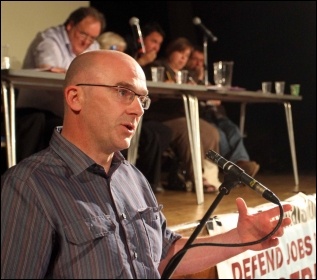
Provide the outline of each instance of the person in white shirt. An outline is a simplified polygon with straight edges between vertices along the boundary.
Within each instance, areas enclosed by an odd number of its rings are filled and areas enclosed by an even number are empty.
[[[73,59],[80,54],[86,51],[96,50],[100,49],[99,45],[96,39],[102,32],[105,28],[106,24],[105,16],[93,7],[80,7],[71,13],[63,24],[50,28],[38,33],[28,48],[22,67],[24,69],[33,69],[38,68],[47,71],[61,73],[65,73]],[[17,108],[17,162],[28,156],[48,146],[49,140],[56,125],[61,125],[63,117],[63,102],[62,91],[35,90],[25,89],[21,89],[18,94],[16,106]]]

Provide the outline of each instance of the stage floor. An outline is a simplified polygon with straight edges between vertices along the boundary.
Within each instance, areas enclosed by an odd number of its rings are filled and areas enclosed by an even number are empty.
[[[168,225],[173,227],[181,224],[194,222],[200,220],[205,214],[218,194],[204,194],[204,203],[198,205],[196,199],[196,194],[192,192],[172,191],[166,189],[163,193],[156,194],[158,202],[163,205],[163,212],[167,219]],[[227,196],[226,194],[211,216],[219,214],[232,213],[236,211],[235,199],[238,197],[242,197],[250,207],[252,207],[269,202],[259,194],[247,186],[234,188]],[[255,179],[274,193],[282,201],[296,194],[295,189],[293,173],[283,174],[273,174],[260,172]],[[306,194],[311,194],[316,193],[316,174],[310,173],[305,175],[303,172],[299,172],[299,183],[298,190]]]

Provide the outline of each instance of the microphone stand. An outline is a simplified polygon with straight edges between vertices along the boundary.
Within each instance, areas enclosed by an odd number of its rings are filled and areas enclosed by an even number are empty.
[[[231,190],[238,184],[240,184],[240,182],[235,175],[229,174],[225,174],[223,182],[219,188],[219,193],[207,211],[194,231],[191,235],[186,243],[183,248],[184,252],[174,259],[168,263],[162,274],[161,279],[169,279],[186,253],[187,252],[186,248],[191,245],[201,231],[220,202],[224,196],[229,194]]]
[[[204,35],[203,47],[204,53],[204,82],[207,87],[209,85],[208,76],[208,37],[205,33]]]

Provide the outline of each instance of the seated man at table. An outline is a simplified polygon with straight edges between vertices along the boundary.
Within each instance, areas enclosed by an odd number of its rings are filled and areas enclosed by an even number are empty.
[[[169,147],[171,136],[171,129],[162,123],[155,120],[143,120],[141,126],[141,131],[138,148],[138,156],[135,164],[145,176],[150,183],[152,188],[155,193],[159,193],[164,191],[162,183],[162,154]],[[115,50],[125,52],[127,47],[127,41],[120,35],[113,32],[105,32],[97,38],[101,49]],[[127,156],[127,150],[122,151],[124,156]]]
[[[220,153],[222,156],[235,163],[248,174],[253,177],[256,175],[259,170],[260,166],[257,162],[251,161],[243,141],[243,138],[237,125],[230,120],[227,115],[225,109],[220,100],[210,100],[206,102],[200,102],[200,116],[207,121],[217,126],[220,134]],[[188,60],[186,67],[189,71],[189,74],[197,84],[204,84],[204,54],[202,48],[198,46],[195,46]]]
[[[105,16],[93,7],[81,7],[72,12],[63,24],[49,28],[37,34],[28,49],[23,64],[23,69],[41,68],[49,71],[56,72],[65,73],[71,62],[76,56],[84,52],[99,49],[99,45],[96,39],[105,28]],[[61,125],[63,117],[63,103],[62,90],[58,91],[39,90],[21,89],[18,94],[16,108],[17,106],[17,114],[16,118],[17,122],[17,162],[28,156],[48,146],[49,140],[53,132],[53,128],[57,125]]]

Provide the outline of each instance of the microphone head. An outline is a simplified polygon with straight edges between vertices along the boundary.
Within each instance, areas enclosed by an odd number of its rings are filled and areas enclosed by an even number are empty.
[[[197,25],[201,24],[201,19],[199,17],[195,17],[194,19],[193,17],[193,22],[196,26]]]
[[[139,19],[135,17],[131,17],[133,18],[130,18],[129,23],[131,26],[139,24]]]

